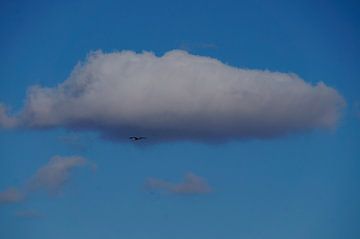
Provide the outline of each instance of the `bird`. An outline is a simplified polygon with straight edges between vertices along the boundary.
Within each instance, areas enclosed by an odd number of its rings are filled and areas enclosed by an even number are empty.
[[[146,139],[146,137],[140,136],[132,136],[128,138],[134,141],[143,140],[141,139]]]

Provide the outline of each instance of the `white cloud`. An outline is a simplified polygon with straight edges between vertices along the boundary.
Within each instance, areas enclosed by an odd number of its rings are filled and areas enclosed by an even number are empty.
[[[182,194],[186,195],[197,194],[206,194],[211,192],[212,190],[204,178],[198,176],[193,173],[190,172],[185,175],[184,180],[183,182],[177,183],[172,183],[164,180],[153,178],[149,178],[146,182],[146,186],[148,189],[155,190],[161,190],[176,194]]]
[[[320,128],[330,128],[335,127],[345,102],[336,90],[320,82],[315,85],[307,83],[296,75],[284,73],[256,70],[242,69],[226,65],[213,58],[192,55],[181,50],[173,50],[160,57],[148,52],[138,54],[131,51],[108,53],[97,52],[90,54],[85,62],[77,65],[68,79],[54,88],[34,86],[29,89],[25,105],[17,118],[19,126],[34,128],[63,127],[76,130],[93,130],[102,133],[105,137],[113,139],[125,139],[130,135],[145,135],[155,140],[184,139],[207,140],[219,140],[273,137]],[[11,118],[0,112],[2,125],[13,125]]]
[[[12,128],[16,126],[17,124],[17,119],[8,115],[8,111],[6,107],[2,104],[0,102],[0,127],[3,128]]]
[[[22,201],[24,198],[24,194],[15,188],[9,188],[4,191],[0,192],[0,204],[15,203]]]
[[[45,190],[50,193],[54,193],[58,192],[61,187],[66,183],[69,178],[71,172],[74,168],[84,166],[86,159],[82,157],[78,156],[65,157],[57,156],[53,156],[50,160],[45,166],[41,167],[31,179],[28,183],[28,187],[31,191],[36,190]]]
[[[81,167],[87,165],[92,169],[97,166],[93,163],[89,163],[85,158],[78,156],[63,157],[61,156],[53,156],[45,166],[41,167],[20,189],[14,188],[10,188],[4,191],[0,192],[0,204],[11,203],[15,203],[23,201],[28,195],[35,191],[40,191],[45,190],[50,194],[54,194],[58,192],[69,179],[72,170],[77,167]]]

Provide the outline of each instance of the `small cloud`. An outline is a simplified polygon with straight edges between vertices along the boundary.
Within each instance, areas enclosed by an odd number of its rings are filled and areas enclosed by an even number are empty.
[[[49,193],[54,193],[58,192],[63,185],[68,181],[71,172],[74,168],[84,166],[86,159],[82,157],[78,156],[64,157],[59,156],[55,156],[50,159],[49,163],[39,169],[35,175],[30,179],[28,186],[31,191],[38,190],[45,190]]]
[[[8,110],[4,104],[0,103],[0,128],[12,128],[16,127],[17,123],[17,119],[14,117],[9,116],[9,114]]]
[[[4,191],[0,192],[0,204],[8,204],[21,202],[25,197],[25,195],[17,189],[15,188],[9,188]]]
[[[19,218],[30,219],[37,219],[43,217],[43,213],[42,215],[39,211],[31,209],[27,209],[29,210],[25,210],[17,211],[15,214],[15,216]]]
[[[0,192],[0,204],[13,203],[21,202],[31,193],[37,191],[46,191],[50,194],[55,194],[59,192],[65,183],[69,180],[71,173],[73,169],[79,167],[88,166],[92,171],[96,171],[96,164],[88,161],[88,160],[80,156],[72,156],[68,157],[58,156],[53,156],[48,163],[39,169],[20,189],[16,188],[10,188],[4,191]]]
[[[184,181],[179,183],[172,183],[165,180],[153,178],[149,178],[146,182],[145,184],[148,189],[153,190],[158,190],[168,192],[175,194],[184,195],[207,194],[211,192],[212,192],[212,190],[205,179],[193,173],[189,172],[184,177]]]

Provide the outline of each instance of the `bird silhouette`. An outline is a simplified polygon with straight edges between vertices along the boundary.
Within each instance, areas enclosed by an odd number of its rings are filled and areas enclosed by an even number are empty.
[[[140,136],[132,136],[128,138],[134,141],[143,140],[141,139],[146,139],[146,137]]]

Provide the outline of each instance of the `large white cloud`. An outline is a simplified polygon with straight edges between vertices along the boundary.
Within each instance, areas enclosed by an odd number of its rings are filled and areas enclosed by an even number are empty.
[[[192,55],[183,51],[173,50],[160,57],[148,52],[138,54],[131,51],[108,53],[97,52],[90,54],[84,63],[77,65],[68,79],[54,88],[35,86],[29,89],[25,106],[16,119],[8,117],[0,107],[0,120],[3,126],[40,128],[55,127],[63,127],[79,130],[93,130],[101,132],[105,137],[116,139],[126,138],[130,135],[145,135],[156,140],[181,139],[217,140],[254,138],[265,138],[306,131],[317,128],[331,128],[335,126],[345,102],[336,90],[320,82],[315,85],[307,83],[296,75],[284,73],[256,70],[242,69],[230,66],[212,58]]]

